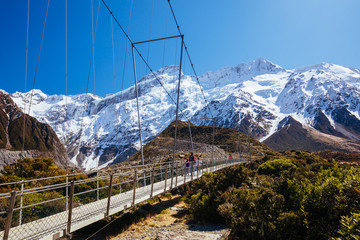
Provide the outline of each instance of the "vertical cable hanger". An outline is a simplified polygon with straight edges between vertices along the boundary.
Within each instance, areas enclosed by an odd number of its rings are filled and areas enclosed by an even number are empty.
[[[209,102],[207,100],[204,92],[199,80],[199,78],[195,70],[195,68],[189,53],[186,43],[184,41],[184,48],[188,58],[194,74],[197,82],[199,86],[201,92],[204,99],[209,112],[211,116],[211,118],[215,118],[214,117],[209,106]],[[169,7],[173,16],[173,18],[177,27],[179,34],[181,35],[182,33],[176,17],[172,6],[170,0],[167,0],[168,2]]]
[[[67,0],[65,0],[65,134],[64,139],[66,144],[68,140],[67,136],[68,132],[67,134],[68,126],[67,128],[68,123],[67,106],[68,88],[68,41],[68,31],[67,6]],[[68,168],[68,161],[66,161],[66,168]],[[66,150],[67,152],[67,149]]]
[[[46,23],[48,12],[50,1],[51,0],[48,0],[46,10],[43,26],[41,38],[38,54],[37,60],[34,77],[33,82],[32,89],[30,97],[30,101],[29,105],[28,114],[29,116],[30,113],[32,102],[33,95],[34,91],[37,74],[39,63],[41,51],[45,31]]]
[[[154,8],[154,0],[152,0],[152,8],[151,12],[150,23],[149,34],[148,39],[151,39],[152,27],[153,18]],[[147,56],[146,61],[149,62],[150,46],[150,42],[148,42],[147,47]],[[145,76],[148,69],[146,67],[145,70],[145,74],[144,74]]]
[[[93,0],[91,0],[91,18],[92,34],[92,62],[93,78],[93,84],[94,90],[93,88],[93,93],[95,96],[95,56],[94,58],[95,53],[94,38],[95,38],[94,33],[94,23],[93,4]],[[98,15],[97,13],[97,17],[98,19]],[[97,23],[97,20],[96,21]]]
[[[25,94],[27,90],[27,79],[28,61],[28,49],[29,31],[29,16],[30,0],[28,0],[27,13],[27,25],[26,30],[27,28],[26,35],[26,45],[25,64],[25,70],[24,89]],[[23,120],[23,124],[22,149],[22,156],[24,159],[25,141],[25,136],[26,118],[26,98],[24,95],[23,100]],[[16,160],[16,164],[17,162],[19,160]]]
[[[123,69],[121,81],[120,95],[119,102],[120,104],[123,100],[123,96],[124,84],[125,79],[126,65],[128,54],[128,41],[126,38],[126,44],[124,58],[123,65]],[[128,28],[128,32],[130,32],[131,23],[132,13],[133,4],[133,0],[131,0],[130,8],[129,13]],[[119,133],[120,123],[117,124],[116,136],[116,140],[120,139],[119,138]],[[121,108],[119,106],[119,110],[116,112],[118,113],[117,117],[117,121],[120,114],[120,110]],[[113,21],[113,14],[114,13],[110,12],[110,16]],[[129,66],[129,75],[131,71],[130,63]],[[129,78],[130,80],[130,77]]]
[[[81,142],[81,140],[83,133],[83,122],[85,111],[87,107],[87,97],[88,93],[91,70],[93,58],[94,48],[94,44],[96,36],[98,20],[100,5],[100,0],[99,1],[98,6],[96,19],[94,33],[92,41],[92,44],[91,53],[89,66],[87,79],[86,86],[86,90],[84,96],[84,103],[81,120],[80,127],[79,139],[79,143],[77,149],[77,151],[79,151]]]
[[[164,66],[165,57],[166,41],[164,41],[163,48],[162,64],[162,69]],[[166,11],[165,27],[165,31],[164,36],[168,35],[167,34],[167,30],[168,18],[168,11]]]

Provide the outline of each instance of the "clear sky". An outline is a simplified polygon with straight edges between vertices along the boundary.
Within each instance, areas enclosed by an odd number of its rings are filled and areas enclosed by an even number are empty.
[[[360,68],[360,33],[359,29],[360,19],[360,0],[171,0],[173,7],[198,74],[200,75],[208,71],[215,71],[225,66],[232,66],[258,58],[263,57],[285,68],[290,69],[322,62],[327,62],[351,67]],[[95,82],[93,76],[93,68],[88,76],[92,44],[92,31],[91,0],[68,0],[68,94],[85,93],[88,80],[89,84],[88,91],[101,96],[118,91],[133,84],[132,64],[129,51],[126,55],[126,41],[118,26],[113,22],[114,58],[112,49],[111,17],[102,3],[100,5],[94,51],[95,65]],[[24,91],[26,40],[27,0],[1,1],[0,14],[0,64],[1,88],[9,92]],[[39,89],[48,94],[64,94],[66,89],[65,84],[65,0],[51,0],[48,15],[35,85]],[[131,0],[105,0],[119,21],[134,41],[178,34],[166,0],[134,0],[131,9]],[[30,16],[27,91],[32,89],[47,1],[43,0],[30,0]],[[179,40],[173,39],[165,42],[139,45],[139,49],[154,70],[166,65],[179,64],[179,56],[180,44]],[[148,72],[137,55],[137,72],[140,77]],[[99,0],[93,0],[94,22],[95,24]],[[189,62],[185,61],[185,73],[191,73]],[[115,82],[113,71],[113,61],[115,65]]]

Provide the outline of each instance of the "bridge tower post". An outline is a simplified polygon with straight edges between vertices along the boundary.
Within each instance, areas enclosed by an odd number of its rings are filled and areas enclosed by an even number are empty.
[[[181,50],[180,55],[179,72],[179,76],[177,94],[176,111],[175,126],[174,145],[172,162],[171,171],[171,179],[170,188],[172,188],[173,184],[173,178],[174,170],[175,158],[176,144],[177,136],[178,118],[179,101],[180,93],[181,74],[182,64],[183,51],[184,41],[184,35],[181,35]]]

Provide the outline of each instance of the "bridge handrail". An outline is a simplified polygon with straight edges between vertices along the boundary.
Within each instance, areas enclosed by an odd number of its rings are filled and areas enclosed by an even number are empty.
[[[17,226],[21,227],[22,221],[26,229],[28,223],[31,224],[35,221],[32,217],[22,219],[22,212],[23,210],[42,205],[47,209],[51,206],[58,206],[66,204],[66,211],[55,208],[39,218],[49,217],[54,215],[59,223],[64,224],[66,214],[68,209],[67,205],[71,203],[74,197],[80,197],[77,201],[78,206],[85,211],[81,216],[78,214],[73,221],[84,221],[80,219],[91,217],[94,214],[99,214],[100,209],[94,208],[94,203],[98,204],[100,197],[99,192],[102,191],[101,199],[108,198],[106,215],[109,214],[110,202],[111,196],[133,191],[133,204],[135,200],[135,189],[145,186],[151,185],[151,195],[152,193],[152,186],[157,182],[164,182],[163,192],[173,187],[173,181],[169,182],[167,187],[167,179],[176,178],[175,187],[183,184],[193,179],[193,173],[186,182],[186,176],[190,171],[197,172],[196,167],[193,162],[189,168],[187,168],[184,161],[175,161],[174,173],[172,171],[171,162],[160,163],[112,169],[105,171],[101,171],[103,175],[99,176],[99,172],[92,172],[93,175],[86,179],[73,179],[69,182],[70,175],[64,175],[60,176],[64,182],[38,187],[32,187],[7,193],[0,194],[0,200],[5,201],[10,200],[19,203],[11,209],[11,213],[18,211],[19,215],[14,215],[19,221]],[[206,169],[211,172],[219,169],[242,161],[241,159],[217,159],[214,161],[211,159],[202,159],[202,163],[200,166],[200,171]],[[22,199],[24,196],[33,193],[43,193],[44,198],[40,198],[40,202],[30,202],[27,206]],[[75,187],[84,184],[92,183],[97,181],[97,184],[93,184],[77,188],[75,193]],[[177,179],[178,176],[182,177],[183,183],[178,184]],[[0,212],[0,215],[8,214],[10,209]],[[86,196],[86,194],[91,193],[96,191],[98,194]],[[73,189],[69,196],[67,191],[69,188]],[[72,174],[73,178],[81,174]],[[23,237],[21,230],[18,235]],[[54,179],[54,177],[40,179]],[[48,190],[50,194],[44,195]],[[86,200],[82,204],[81,199]],[[27,210],[29,214],[33,210]],[[35,181],[39,179],[33,179],[30,181]],[[12,221],[14,221],[14,217],[11,217]],[[2,233],[0,228],[0,238]],[[85,195],[83,198],[79,195]],[[105,201],[101,200],[103,205]],[[44,204],[53,204],[48,206]],[[74,206],[68,206],[72,209]],[[23,181],[18,182],[24,184]],[[98,183],[102,181],[101,185]]]

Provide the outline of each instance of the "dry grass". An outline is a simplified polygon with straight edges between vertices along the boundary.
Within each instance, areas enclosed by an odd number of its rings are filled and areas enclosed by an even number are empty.
[[[185,203],[182,201],[180,201],[180,196],[174,196],[173,200],[169,200],[164,196],[161,203],[156,204],[157,206],[165,209],[161,210],[155,214],[150,214],[145,218],[140,221],[129,226],[128,229],[117,235],[109,238],[109,239],[113,240],[132,239],[154,239],[154,236],[147,236],[147,233],[157,231],[161,231],[162,227],[167,227],[175,225],[183,225],[186,229],[185,225],[186,221],[186,215],[179,215],[177,209],[181,209],[185,208]]]

